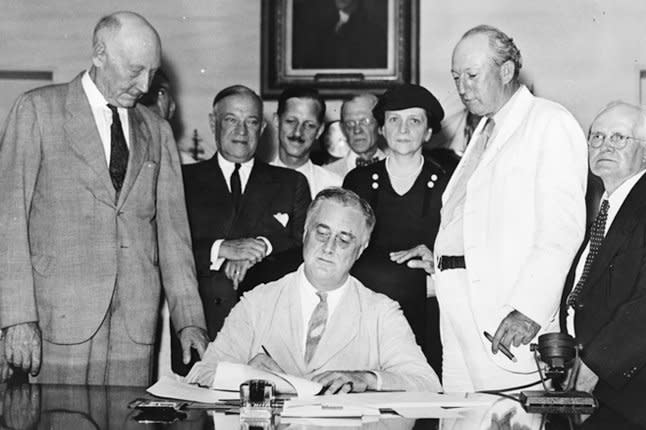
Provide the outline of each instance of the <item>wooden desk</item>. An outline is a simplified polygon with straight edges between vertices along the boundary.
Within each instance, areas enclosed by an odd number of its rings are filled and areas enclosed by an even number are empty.
[[[214,412],[203,409],[190,409],[185,420],[169,424],[142,424],[133,419],[140,411],[127,407],[133,400],[142,397],[150,397],[143,388],[127,387],[42,385],[0,385],[1,412],[0,429],[28,429],[71,430],[97,429],[102,430],[143,429],[214,430]],[[510,429],[537,430],[541,428],[552,429],[570,429],[566,417],[545,417],[534,414],[526,414],[515,401],[502,398],[492,406],[481,410],[470,410],[461,419],[427,419],[415,420],[396,417],[381,420],[375,423],[363,424],[362,429],[410,430],[427,429]],[[575,428],[595,429],[600,428],[625,429],[636,428],[620,422],[618,418],[602,409],[582,425]],[[324,419],[305,424],[278,423],[277,430],[292,428],[300,430],[307,428],[320,429],[327,426]],[[218,419],[217,430],[239,430],[239,422],[235,417],[228,419]]]

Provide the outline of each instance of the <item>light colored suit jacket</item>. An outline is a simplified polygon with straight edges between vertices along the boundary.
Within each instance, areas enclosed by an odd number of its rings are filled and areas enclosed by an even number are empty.
[[[585,195],[587,175],[587,146],[585,137],[578,123],[568,111],[556,103],[535,97],[523,85],[510,100],[509,112],[502,123],[496,125],[487,149],[467,185],[464,213],[464,247],[470,294],[465,300],[469,300],[479,332],[487,331],[494,334],[502,319],[515,308],[542,326],[541,332],[559,332],[558,311],[562,288],[571,263],[583,238],[585,227]],[[514,363],[501,354],[492,355],[498,365],[509,370],[525,372],[536,370],[532,355],[528,346],[517,350],[518,363]],[[447,201],[464,166],[461,161],[443,195],[443,204]],[[477,139],[486,121],[483,117],[472,139]],[[462,160],[469,157],[475,145],[469,145]],[[482,336],[484,347],[490,351],[488,341]]]
[[[38,320],[44,338],[53,343],[68,344],[81,342],[90,338],[101,324],[110,306],[117,283],[120,305],[126,307],[126,328],[133,341],[144,344],[153,344],[157,325],[162,279],[175,326],[178,330],[187,326],[204,327],[204,317],[197,290],[178,154],[169,125],[140,104],[129,110],[130,132],[130,153],[126,177],[117,203],[102,145],[89,103],[81,85],[81,74],[70,83],[39,88],[22,95],[15,104],[0,134],[0,256],[0,327]]]
[[[327,370],[365,370],[378,372],[382,380],[382,390],[396,389],[434,391],[442,390],[438,378],[426,361],[402,312],[396,302],[363,286],[359,281],[351,277],[349,288],[331,317],[318,346],[309,364],[304,361],[304,326],[302,318],[299,278],[302,274],[303,266],[299,269],[274,282],[261,285],[246,293],[227,318],[222,329],[216,338],[209,346],[202,362],[195,365],[211,367],[214,371],[219,361],[247,363],[265,347],[285,372],[292,375],[309,377]]]

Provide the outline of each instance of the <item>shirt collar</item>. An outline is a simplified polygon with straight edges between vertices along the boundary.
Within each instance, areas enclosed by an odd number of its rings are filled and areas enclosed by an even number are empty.
[[[316,296],[318,301],[317,292],[318,294],[319,290],[311,284],[304,272],[304,262],[298,269],[300,281],[299,283],[301,287],[301,294],[304,294],[308,296]],[[333,290],[326,291],[328,301],[338,302],[345,292],[348,290],[351,278],[351,276],[348,276],[345,282],[339,287]]]
[[[87,69],[82,77],[81,82],[82,86],[90,104],[92,108],[98,107],[102,107],[108,110],[107,106],[108,102],[99,90],[96,85],[91,78]]]
[[[510,98],[492,117],[495,124],[503,124],[506,118],[513,109],[513,105],[514,105],[522,92],[528,91],[524,85],[520,85],[516,91]]]
[[[309,159],[302,165],[294,169],[294,168],[288,166],[282,161],[278,155],[277,155],[271,164],[278,167],[286,168],[295,170],[301,172],[301,173],[311,171],[313,167],[313,163],[312,163],[311,159]]]
[[[348,153],[347,158],[347,164],[353,168],[356,166],[356,160],[359,156],[354,151],[350,150]],[[378,147],[377,150],[373,156],[373,158],[375,157],[379,159],[380,160],[382,160],[386,158],[386,153]]]
[[[232,173],[235,168],[235,163],[227,160],[218,152],[217,155],[218,164],[225,175]],[[247,162],[241,163],[241,170],[250,171],[254,164],[255,157],[250,158]]]
[[[646,169],[640,171],[631,177],[626,180],[610,195],[605,191],[604,191],[602,200],[607,199],[609,203],[610,207],[618,210],[621,206],[634,186],[644,174],[646,171]]]

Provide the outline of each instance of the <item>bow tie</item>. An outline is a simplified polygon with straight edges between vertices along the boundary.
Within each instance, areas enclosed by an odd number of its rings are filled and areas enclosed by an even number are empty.
[[[369,159],[357,158],[356,161],[356,166],[358,167],[362,167],[371,165],[381,160],[376,156]]]

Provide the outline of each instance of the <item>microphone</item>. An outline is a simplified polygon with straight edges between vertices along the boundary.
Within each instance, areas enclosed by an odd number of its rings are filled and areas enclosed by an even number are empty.
[[[520,400],[526,412],[586,414],[592,413],[598,405],[596,399],[589,393],[575,390],[575,385],[581,363],[579,355],[580,347],[572,336],[565,333],[547,333],[538,337],[538,344],[530,344],[530,350],[534,352],[534,357],[544,390],[540,391],[524,391],[520,393]],[[551,381],[552,389],[547,386],[547,382]]]

